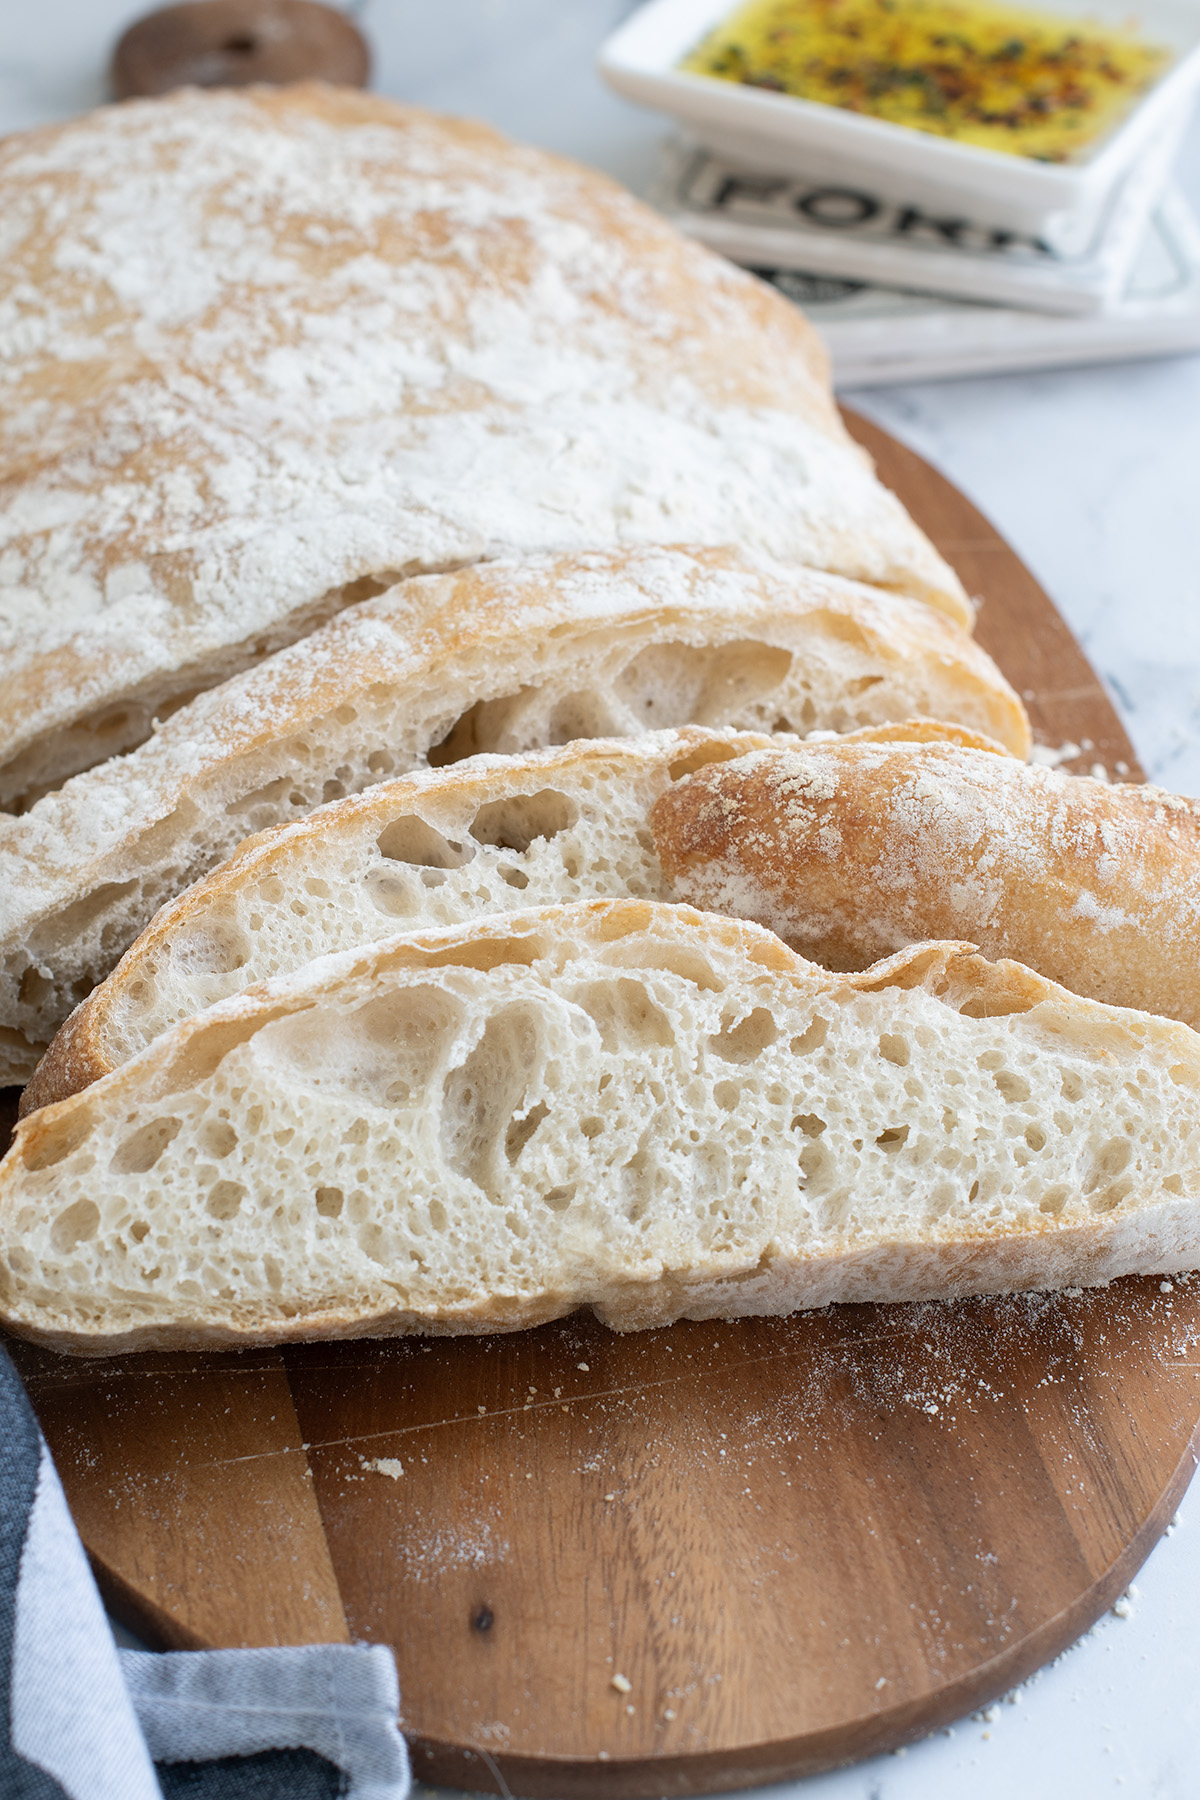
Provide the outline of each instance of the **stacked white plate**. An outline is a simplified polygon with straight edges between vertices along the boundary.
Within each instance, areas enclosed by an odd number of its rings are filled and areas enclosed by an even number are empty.
[[[1162,353],[1200,346],[1200,230],[1181,197],[1168,189],[1170,172],[1200,84],[1200,10],[1192,0],[1150,0],[1138,18],[1148,40],[1168,45],[1176,55],[1163,76],[1095,149],[1077,161],[1056,166],[968,145],[788,96],[682,72],[678,62],[738,0],[650,0],[603,46],[600,69],[619,91],[674,115],[687,134],[668,147],[653,199],[678,225],[729,257],[764,274],[803,303],[830,343],[839,381],[881,381]],[[1053,11],[1127,23],[1126,0],[1048,0]]]

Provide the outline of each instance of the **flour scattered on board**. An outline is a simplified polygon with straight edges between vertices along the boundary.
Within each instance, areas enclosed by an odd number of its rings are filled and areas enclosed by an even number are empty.
[[[400,1479],[404,1473],[402,1462],[398,1458],[384,1457],[369,1459],[360,1456],[359,1461],[364,1471],[376,1473],[387,1476],[394,1480]]]

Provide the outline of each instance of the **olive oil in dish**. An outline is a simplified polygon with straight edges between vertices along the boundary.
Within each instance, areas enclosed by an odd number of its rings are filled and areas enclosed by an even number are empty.
[[[1121,28],[991,0],[749,0],[705,36],[682,60],[681,70],[841,108],[965,143],[1052,163],[1071,161],[1115,125],[1168,67],[1170,52],[1147,41],[1132,27]]]

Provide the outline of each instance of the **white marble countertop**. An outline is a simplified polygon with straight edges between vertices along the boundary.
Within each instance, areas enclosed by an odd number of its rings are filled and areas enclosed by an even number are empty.
[[[1109,685],[1151,777],[1184,792],[1200,793],[1200,355],[1166,361],[855,391],[846,398],[940,466],[994,520],[1053,596]],[[898,1755],[760,1792],[784,1800],[1069,1800],[1132,1796],[1192,1800],[1200,1790],[1200,1504],[1193,1493],[1141,1573],[1126,1617],[1107,1616],[1085,1639],[986,1718],[969,1720]],[[399,97],[485,118],[511,133],[595,163],[637,187],[649,178],[663,124],[608,95],[592,72],[595,48],[629,6],[616,0],[367,0],[355,9],[376,48],[375,87]],[[20,8],[9,0],[0,27],[0,131],[71,115],[104,98],[103,71],[116,33],[146,6],[124,0],[46,0]],[[1200,201],[1200,126],[1183,152],[1183,185]]]

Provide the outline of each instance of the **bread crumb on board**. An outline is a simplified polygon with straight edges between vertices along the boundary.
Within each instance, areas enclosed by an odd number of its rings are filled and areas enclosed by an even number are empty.
[[[402,1463],[399,1458],[381,1457],[370,1459],[360,1457],[360,1465],[364,1471],[387,1476],[394,1480],[400,1479],[405,1472]]]

